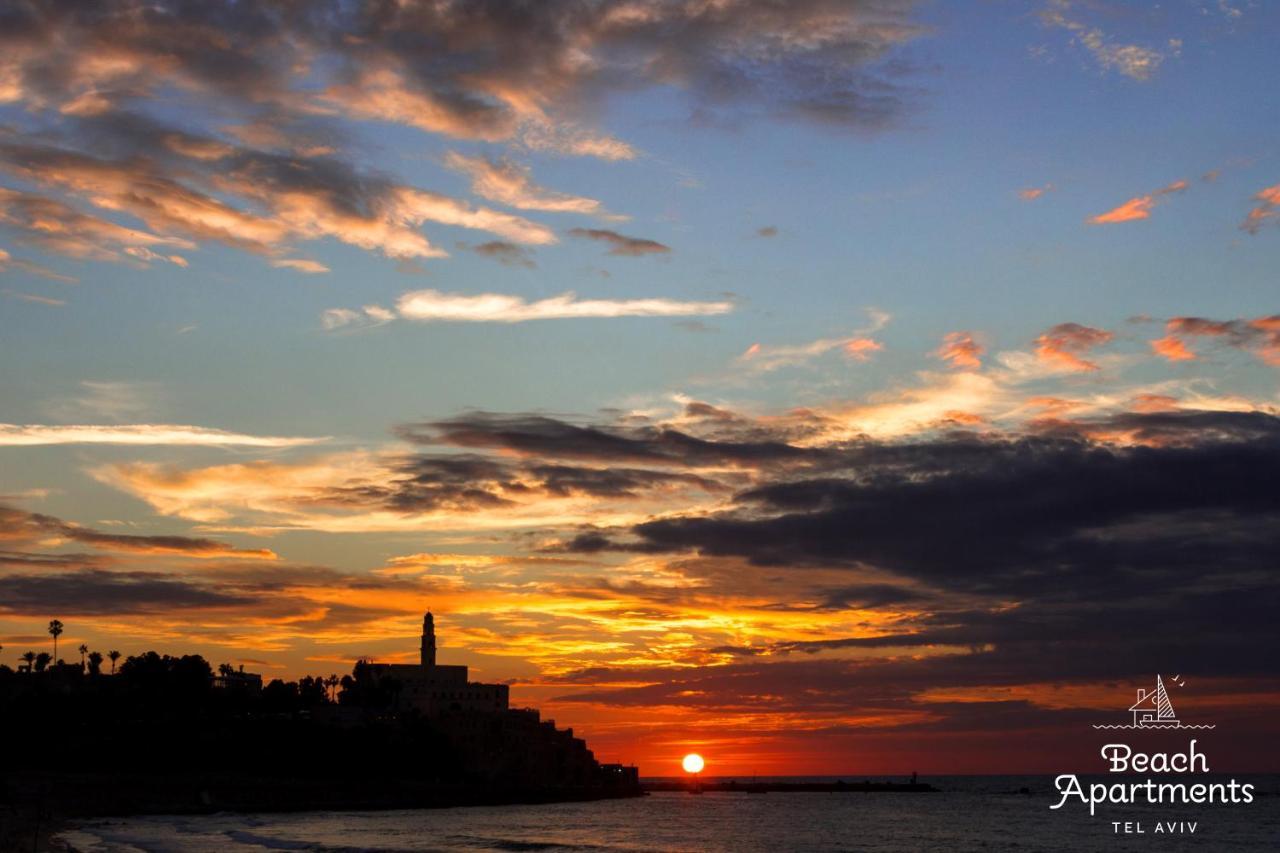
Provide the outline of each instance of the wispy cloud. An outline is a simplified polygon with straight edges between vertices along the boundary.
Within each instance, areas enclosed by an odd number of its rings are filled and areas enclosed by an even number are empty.
[[[661,298],[619,299],[582,299],[572,292],[530,302],[519,296],[495,293],[468,295],[430,290],[421,290],[404,294],[398,301],[397,308],[402,318],[431,322],[495,322],[510,323],[550,319],[633,317],[671,317],[728,314],[734,307],[730,301],[684,301]]]
[[[1190,184],[1185,180],[1178,180],[1149,194],[1135,197],[1104,213],[1089,217],[1086,221],[1091,224],[1109,224],[1146,219],[1150,217],[1152,209],[1167,195],[1184,192]]]
[[[236,446],[270,448],[284,448],[318,443],[327,439],[308,437],[257,436],[195,426],[168,424],[74,425],[36,425],[0,424],[0,446],[32,446],[66,444],[172,445],[203,446]]]
[[[532,254],[526,247],[503,241],[488,241],[483,243],[468,247],[476,254],[496,261],[504,265],[520,267],[531,269],[537,267]]]
[[[1280,366],[1280,315],[1265,316],[1221,321],[1197,317],[1173,317],[1166,322],[1166,336],[1151,342],[1152,351],[1170,361],[1195,361],[1199,356],[1188,344],[1189,340],[1200,339],[1218,342],[1232,348],[1250,352],[1269,365]]]
[[[758,373],[770,372],[783,368],[805,365],[831,352],[839,351],[852,360],[862,362],[868,361],[874,353],[883,350],[882,343],[869,336],[884,328],[891,320],[890,314],[874,309],[869,309],[870,323],[847,337],[824,338],[801,344],[770,345],[754,343],[735,360],[736,366]]]
[[[0,224],[16,232],[21,240],[50,252],[80,259],[131,262],[144,265],[156,260],[163,260],[185,268],[187,260],[172,253],[172,249],[194,249],[196,244],[182,238],[161,236],[137,229],[125,227],[101,218],[82,213],[59,201],[35,194],[0,187]]]
[[[1048,26],[1067,30],[1084,47],[1103,70],[1117,72],[1138,81],[1148,81],[1168,56],[1176,56],[1181,50],[1181,40],[1174,38],[1169,39],[1162,48],[1158,48],[1117,41],[1100,28],[1083,22],[1075,14],[1077,4],[1069,0],[1050,0],[1047,7],[1039,13],[1041,21]]]
[[[1265,188],[1256,193],[1253,198],[1256,204],[1249,212],[1240,228],[1251,234],[1257,234],[1264,224],[1275,219],[1280,213],[1280,183]]]
[[[520,209],[591,215],[614,219],[626,219],[608,214],[598,200],[549,190],[534,183],[529,168],[508,160],[497,161],[482,157],[470,157],[451,151],[445,158],[445,165],[470,176],[472,192],[486,199]]]
[[[0,290],[6,296],[22,301],[54,307],[66,306],[66,301],[62,299],[8,289]]]
[[[1099,370],[1099,365],[1082,357],[1093,349],[1110,342],[1115,336],[1111,332],[1074,323],[1064,323],[1053,326],[1035,340],[1035,354],[1040,361],[1053,367],[1073,372],[1093,372]]]
[[[1025,201],[1033,201],[1052,191],[1055,187],[1051,182],[1038,187],[1030,187],[1024,188],[1018,191],[1019,198]]]
[[[317,261],[308,259],[296,258],[281,258],[272,261],[271,266],[279,268],[285,268],[309,274],[321,274],[330,272],[329,267]]]
[[[634,257],[652,254],[665,254],[671,251],[668,246],[650,239],[632,237],[620,234],[614,231],[605,229],[594,229],[572,228],[569,233],[573,236],[606,243],[611,246],[607,254],[619,256],[630,256]]]
[[[405,293],[398,299],[395,311],[375,305],[368,305],[359,310],[336,308],[325,311],[321,317],[322,326],[328,330],[382,325],[397,318],[421,322],[518,323],[538,320],[637,317],[680,317],[717,315],[731,312],[735,306],[729,301],[686,301],[663,298],[616,299],[584,299],[571,292],[532,301],[516,295],[493,293],[467,294],[425,289]]]
[[[969,370],[978,370],[981,366],[981,357],[985,352],[985,348],[971,332],[953,332],[946,335],[941,346],[934,354],[939,358],[945,361],[952,367]]]

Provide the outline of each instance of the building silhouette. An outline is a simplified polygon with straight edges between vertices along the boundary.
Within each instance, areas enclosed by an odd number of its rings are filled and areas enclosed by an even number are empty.
[[[404,709],[415,709],[428,716],[437,716],[445,712],[458,711],[506,711],[509,706],[509,687],[503,684],[488,684],[469,681],[467,665],[441,665],[436,663],[437,647],[433,614],[429,611],[424,615],[421,639],[419,664],[385,664],[372,662],[368,665],[370,673],[375,679],[393,679],[399,686],[397,694],[397,707]]]

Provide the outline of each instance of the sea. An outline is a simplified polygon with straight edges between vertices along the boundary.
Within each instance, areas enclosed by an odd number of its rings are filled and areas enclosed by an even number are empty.
[[[816,851],[1126,851],[1280,851],[1280,776],[1237,776],[1255,786],[1254,803],[1233,805],[1101,805],[1093,817],[1079,801],[1052,810],[1059,799],[1050,776],[921,777],[940,790],[936,793],[709,793],[663,792],[633,799],[541,805],[360,812],[320,812],[137,817],[87,820],[65,828],[54,840],[79,853],[213,853],[217,851],[721,851],[736,853],[778,853]],[[791,781],[828,781],[817,776]]]

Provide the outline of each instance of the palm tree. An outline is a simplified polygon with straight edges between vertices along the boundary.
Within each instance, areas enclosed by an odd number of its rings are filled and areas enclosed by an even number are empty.
[[[36,653],[29,650],[22,655],[21,659],[27,663],[27,671],[31,673],[36,657]]]
[[[116,650],[110,650],[107,655],[111,662],[111,672],[114,676],[117,661],[121,656],[120,652]]]
[[[335,674],[331,674],[324,682],[329,689],[331,701],[336,701],[336,688],[340,682],[339,677]]]
[[[48,631],[53,637],[54,647],[53,659],[57,660],[57,637],[63,633],[63,624],[59,619],[54,619],[49,622]]]
[[[89,653],[87,661],[89,675],[97,677],[100,673],[100,667],[103,660],[101,653],[96,651]]]
[[[82,672],[84,671],[86,664],[85,658],[89,651],[87,645],[82,643],[78,648],[79,653],[81,654],[82,660]]]
[[[42,652],[36,655],[34,666],[36,672],[44,672],[47,667],[52,660],[48,652]]]

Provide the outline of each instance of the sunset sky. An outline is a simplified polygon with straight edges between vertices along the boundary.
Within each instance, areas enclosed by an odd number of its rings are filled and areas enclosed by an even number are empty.
[[[680,754],[697,749],[713,774],[1042,771],[1087,755],[1065,745],[1162,673],[1182,673],[1178,710],[1219,721],[1222,754],[1252,770],[1250,743],[1278,735],[1275,613],[1280,605],[1280,59],[1280,7],[1250,0],[1175,0],[1153,7],[1085,0],[969,4],[880,0],[186,4],[109,0],[86,5],[3,3],[0,24],[0,663],[49,647],[48,619],[66,623],[59,647],[198,653],[275,677],[348,671],[356,657],[414,661],[423,610],[436,612],[442,663],[462,663],[586,738],[599,757],[675,774]]]

